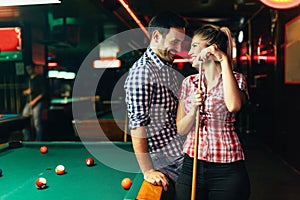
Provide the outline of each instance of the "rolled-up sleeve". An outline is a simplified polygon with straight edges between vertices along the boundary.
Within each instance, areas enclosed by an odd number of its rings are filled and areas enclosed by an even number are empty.
[[[250,96],[249,95],[247,83],[246,78],[243,74],[237,73],[235,73],[235,76],[238,83],[238,87],[239,87],[241,91],[245,92],[247,98],[249,101]]]
[[[153,86],[151,83],[151,74],[149,70],[144,66],[139,66],[134,68],[130,71],[125,83],[124,87],[126,94],[126,100],[129,122],[129,128],[131,129],[139,127],[148,125],[150,122],[150,118],[149,114],[150,104],[153,88]]]

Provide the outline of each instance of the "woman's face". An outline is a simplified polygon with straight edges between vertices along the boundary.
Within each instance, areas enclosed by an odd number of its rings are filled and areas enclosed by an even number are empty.
[[[191,43],[191,47],[189,52],[188,53],[189,57],[190,55],[192,66],[195,67],[199,67],[199,62],[197,58],[197,57],[201,51],[203,49],[207,47],[206,45],[206,41],[204,41],[204,40],[200,38],[202,37],[195,35],[197,36],[194,36]]]

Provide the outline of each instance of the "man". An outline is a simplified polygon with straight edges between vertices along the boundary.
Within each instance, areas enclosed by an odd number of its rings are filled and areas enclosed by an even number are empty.
[[[155,185],[162,185],[166,191],[169,184],[175,182],[178,176],[178,172],[181,167],[183,155],[182,153],[183,139],[178,135],[176,125],[176,116],[178,100],[177,95],[179,88],[177,77],[172,65],[176,53],[181,50],[181,44],[185,37],[185,31],[187,24],[183,18],[172,12],[166,12],[158,15],[151,19],[149,26],[149,32],[151,36],[150,43],[147,49],[140,59],[135,63],[130,71],[125,83],[126,101],[131,132],[132,142],[135,154],[145,180]]]
[[[23,110],[23,115],[31,115],[34,128],[36,137],[35,138],[36,141],[41,141],[42,139],[43,134],[42,125],[42,100],[44,96],[45,90],[45,82],[43,76],[40,75],[36,73],[33,65],[27,65],[26,68],[27,73],[29,77],[28,84],[28,88],[22,92],[26,97],[27,95],[27,102]],[[26,129],[23,129],[23,140],[28,141],[28,140],[32,140],[32,134],[28,128],[24,128]]]

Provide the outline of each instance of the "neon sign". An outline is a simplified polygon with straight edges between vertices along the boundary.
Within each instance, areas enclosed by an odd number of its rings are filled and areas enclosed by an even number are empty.
[[[295,7],[300,5],[300,0],[260,0],[262,3],[272,8],[279,9],[287,9]]]

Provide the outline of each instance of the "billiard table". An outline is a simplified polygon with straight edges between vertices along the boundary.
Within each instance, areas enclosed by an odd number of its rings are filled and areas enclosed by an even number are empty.
[[[21,130],[26,127],[29,127],[30,125],[30,116],[23,116],[19,114],[1,114],[0,123],[0,143],[3,143],[8,142],[9,136],[10,133],[14,131]]]
[[[159,186],[155,186],[144,181],[133,152],[131,142],[12,142],[0,145],[0,167],[3,172],[0,178],[0,199],[7,200],[27,200],[35,199],[50,200],[57,199],[72,200],[95,199],[99,200],[144,199],[159,199],[163,189]],[[35,180],[40,177],[44,177],[47,181],[47,187],[43,189],[38,189],[35,185]],[[134,182],[129,190],[122,189],[121,182],[124,177],[128,177]],[[57,165],[65,165],[65,174],[59,176],[54,172]],[[89,157],[95,158],[95,166],[87,166],[85,160]],[[42,154],[39,148],[45,144],[48,148],[48,153]]]

